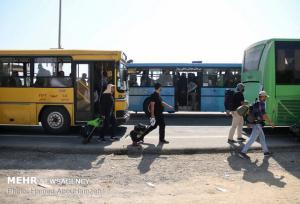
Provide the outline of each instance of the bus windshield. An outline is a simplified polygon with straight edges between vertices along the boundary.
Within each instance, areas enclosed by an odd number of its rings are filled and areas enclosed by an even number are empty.
[[[262,44],[249,49],[245,51],[243,67],[244,71],[257,71],[259,67],[259,64],[263,50],[265,45],[263,44]]]
[[[127,90],[127,70],[126,66],[122,63],[120,63],[119,68],[117,72],[117,88],[119,92],[123,92]]]

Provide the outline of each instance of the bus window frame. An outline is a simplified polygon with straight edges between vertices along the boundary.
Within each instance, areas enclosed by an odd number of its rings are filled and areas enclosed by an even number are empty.
[[[115,68],[114,66],[115,72],[113,73],[117,73],[114,75],[116,75],[114,83],[115,83],[117,90],[120,93],[126,93],[129,89],[128,80],[129,82],[128,77],[128,68],[125,62],[122,61],[124,60],[118,60],[120,61],[115,61]],[[123,72],[125,69],[125,76],[124,76],[126,80],[126,85],[125,90],[121,89],[120,88],[118,84],[118,82],[121,77],[118,77],[120,76],[121,72],[121,65],[123,65]],[[119,74],[119,76],[117,75]]]
[[[282,46],[285,50],[289,47],[293,48],[295,52],[296,48],[299,48],[300,51],[300,42],[298,41],[276,41],[275,44],[275,58],[274,56],[275,63],[274,61],[275,67],[275,84],[278,85],[300,85],[300,81],[298,82],[289,83],[285,82],[278,82],[277,79],[279,78],[277,73],[278,67],[277,61],[278,57],[277,51],[278,47]],[[293,43],[297,43],[297,45],[293,45]],[[294,69],[296,68],[294,65]]]
[[[246,72],[257,71],[259,70],[259,68],[261,61],[264,50],[266,48],[266,44],[259,44],[244,51],[244,56],[242,66],[242,72]],[[245,69],[245,62],[246,56],[246,52],[255,48],[260,47],[258,46],[263,46],[263,47],[260,54],[256,69]]]
[[[31,79],[31,83],[32,83],[30,87],[33,88],[74,88],[75,86],[75,81],[74,74],[75,74],[73,69],[73,65],[74,61],[72,57],[73,56],[64,56],[66,55],[60,56],[54,55],[51,55],[47,56],[32,56],[32,60],[31,62],[32,66],[31,75],[32,75]],[[63,78],[67,79],[68,77],[71,81],[71,85],[69,86],[46,86],[38,87],[40,86],[35,86],[33,82],[34,82],[34,78],[36,78],[34,71],[35,71],[35,67],[34,66],[36,62],[35,61],[36,58],[69,58],[67,59],[71,61],[67,63],[70,63],[71,65],[71,76],[64,76]],[[49,79],[54,78],[60,78],[57,76],[51,76],[49,77],[40,77],[43,78]],[[56,66],[56,69],[57,71],[59,67],[58,66],[60,62],[55,62]]]
[[[27,74],[27,72],[24,72],[24,71],[26,68],[27,67],[23,67],[23,73],[23,74],[26,73],[26,75],[21,76],[23,77],[17,77],[20,78],[18,79],[23,78],[25,81],[27,77],[28,78],[30,79],[29,86],[25,86],[25,82],[24,81],[24,86],[0,86],[0,88],[31,88],[32,82],[31,74],[32,72],[31,68],[32,64],[32,56],[0,56],[0,59],[1,63],[24,63],[23,61],[19,62],[2,62],[2,59],[9,58],[17,59],[24,58],[28,58],[29,60],[29,62],[26,62],[29,64],[29,68],[30,72],[28,77]],[[2,77],[3,76],[0,76],[0,80]],[[11,76],[9,75],[8,77],[10,78]]]

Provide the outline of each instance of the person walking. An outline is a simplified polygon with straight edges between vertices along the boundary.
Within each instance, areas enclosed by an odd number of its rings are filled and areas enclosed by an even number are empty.
[[[244,104],[244,94],[243,96],[244,88],[244,84],[240,83],[238,85],[237,83],[236,92],[234,93],[233,100],[233,111],[231,111],[232,119],[232,124],[229,133],[228,139],[228,143],[233,143],[237,142],[233,139],[234,134],[236,131],[237,129],[237,140],[242,142],[246,140],[242,137],[242,130],[244,122],[243,116],[240,116],[236,110],[238,107]]]
[[[143,137],[159,126],[159,142],[164,144],[168,144],[169,143],[166,139],[165,141],[165,122],[163,113],[165,105],[166,106],[172,109],[174,108],[165,102],[161,100],[163,99],[160,96],[161,89],[161,85],[160,83],[156,83],[154,86],[155,90],[153,94],[151,94],[150,99],[150,112],[151,116],[150,121],[151,126],[146,130],[142,137]]]
[[[108,130],[110,129],[110,133],[111,139],[115,140],[117,138],[114,136],[115,122],[116,121],[114,113],[114,90],[115,86],[112,84],[108,84],[106,90],[104,91],[100,101],[100,115],[104,118],[103,125],[100,131],[100,135],[98,139],[98,141],[105,141],[105,139],[104,137]],[[110,127],[111,125],[111,129]]]
[[[265,91],[260,91],[259,94],[259,101],[254,104],[253,107],[252,113],[255,119],[252,125],[252,131],[249,139],[245,146],[243,148],[241,152],[241,156],[245,158],[249,158],[246,154],[251,145],[255,142],[258,136],[265,156],[270,156],[271,154],[268,149],[265,138],[265,135],[263,129],[262,129],[265,124],[265,119],[273,128],[275,127],[273,123],[265,111],[265,104],[268,97],[269,97]]]

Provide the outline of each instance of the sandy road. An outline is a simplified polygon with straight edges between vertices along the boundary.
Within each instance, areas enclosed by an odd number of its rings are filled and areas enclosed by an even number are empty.
[[[104,155],[82,155],[43,153],[17,152],[0,152],[0,203],[26,203],[30,204],[41,203],[163,203],[287,203],[300,203],[300,152],[279,152],[269,159],[264,158],[260,152],[250,154],[252,160],[243,160],[233,154],[208,154],[186,155],[132,155],[128,156]],[[8,183],[8,177],[33,177],[38,179],[38,184],[18,184]]]

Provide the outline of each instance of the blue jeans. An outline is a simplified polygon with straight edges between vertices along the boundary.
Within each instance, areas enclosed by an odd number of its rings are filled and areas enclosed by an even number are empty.
[[[257,138],[258,137],[260,138],[260,142],[264,153],[269,152],[268,148],[266,144],[265,135],[263,131],[262,126],[261,124],[254,124],[252,130],[250,137],[250,138],[242,150],[243,153],[246,153],[250,147],[255,141]]]

